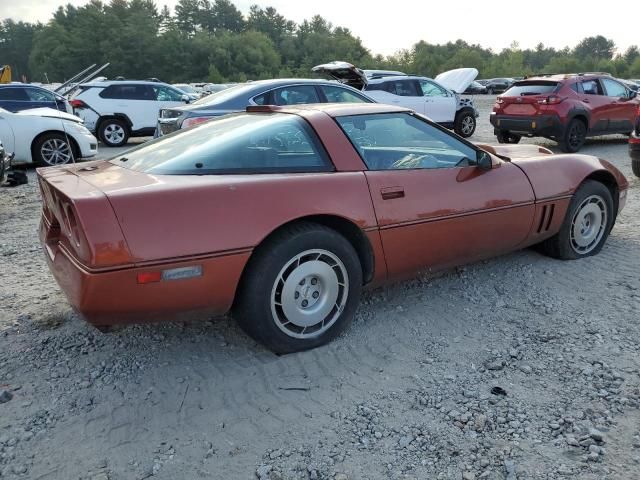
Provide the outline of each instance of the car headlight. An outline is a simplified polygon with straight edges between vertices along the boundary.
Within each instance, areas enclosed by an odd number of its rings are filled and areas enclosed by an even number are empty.
[[[64,127],[69,131],[75,132],[77,133],[86,135],[91,133],[84,125],[76,122],[74,122],[68,121],[64,123]]]

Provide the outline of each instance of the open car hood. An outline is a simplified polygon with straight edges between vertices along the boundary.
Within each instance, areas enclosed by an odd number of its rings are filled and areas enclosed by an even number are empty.
[[[368,83],[364,71],[347,62],[341,61],[335,61],[324,64],[318,65],[312,68],[313,72],[327,75],[343,83],[358,89],[360,90]]]
[[[30,116],[47,117],[54,118],[58,118],[79,123],[83,123],[82,119],[76,116],[63,111],[58,111],[58,110],[46,107],[41,108],[37,108],[19,111],[15,115]]]
[[[460,93],[464,92],[475,79],[478,75],[478,70],[474,68],[460,68],[444,72],[435,77],[435,81],[436,81],[453,92]]]

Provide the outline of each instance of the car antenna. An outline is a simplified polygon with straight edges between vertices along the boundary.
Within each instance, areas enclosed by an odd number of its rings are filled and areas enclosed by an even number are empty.
[[[69,135],[66,128],[65,123],[60,111],[60,106],[56,100],[56,110],[58,113],[58,118],[60,119],[64,135],[66,139],[67,144],[71,158],[72,163],[75,165],[76,162],[74,152],[73,145],[70,140]],[[56,95],[54,92],[54,96]]]

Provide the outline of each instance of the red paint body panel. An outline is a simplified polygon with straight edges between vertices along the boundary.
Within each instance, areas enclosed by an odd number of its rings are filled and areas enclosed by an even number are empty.
[[[226,313],[234,302],[237,286],[254,248],[276,229],[292,221],[313,216],[339,217],[358,227],[367,238],[373,255],[374,270],[371,285],[378,285],[390,278],[402,278],[421,270],[436,269],[482,259],[541,241],[559,230],[572,194],[588,174],[609,171],[622,191],[628,186],[623,176],[607,162],[582,155],[554,156],[545,149],[483,146],[492,154],[512,156],[512,164],[493,157],[493,168],[488,171],[473,167],[425,170],[367,171],[361,159],[332,116],[407,111],[396,107],[375,104],[359,105],[342,104],[278,109],[305,118],[319,136],[335,166],[335,172],[299,174],[199,175],[149,175],[101,161],[38,170],[44,204],[40,236],[52,273],[72,303],[90,321],[99,325],[156,319],[185,310],[205,309],[217,314]],[[202,277],[138,284],[137,274],[195,265],[203,267]]]

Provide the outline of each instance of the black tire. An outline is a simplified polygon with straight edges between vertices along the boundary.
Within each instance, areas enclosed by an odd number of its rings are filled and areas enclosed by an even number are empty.
[[[98,136],[105,145],[111,147],[120,147],[125,145],[129,138],[130,134],[128,125],[123,120],[116,118],[108,118],[100,121],[97,131]]]
[[[502,144],[515,144],[519,143],[521,139],[521,135],[514,134],[508,131],[499,131],[496,135],[498,142]]]
[[[584,144],[586,139],[587,128],[584,122],[578,119],[572,119],[563,133],[562,138],[559,142],[560,149],[566,153],[574,153],[580,150]]]
[[[640,158],[635,158],[637,159],[632,159],[632,170],[635,176],[640,177]]]
[[[233,310],[233,315],[243,330],[257,341],[276,353],[283,354],[315,348],[332,340],[344,330],[351,321],[358,306],[362,285],[362,269],[358,255],[350,242],[334,230],[319,224],[303,222],[277,232],[256,250],[245,270]],[[293,321],[285,313],[284,293],[289,290],[287,306],[297,315],[306,313],[305,297],[315,304],[309,306],[311,313],[316,304],[321,309],[323,305],[332,305],[331,309],[327,315],[322,314],[322,324],[319,328],[320,321],[307,327],[310,331],[301,330],[299,316]],[[338,278],[346,274],[341,290],[338,283],[325,282],[314,278],[315,273],[305,276],[304,267],[313,263],[321,264]],[[334,258],[318,254],[318,251],[328,252],[342,263],[329,267]],[[338,292],[335,302],[329,293],[331,285],[336,287]],[[303,256],[301,261],[287,265],[302,254],[310,251],[317,251]],[[327,287],[318,298],[313,288],[321,289]],[[332,307],[339,302],[342,306],[342,310]],[[297,339],[296,335],[307,335]],[[296,278],[302,278],[299,284]],[[314,262],[315,255],[320,255]],[[325,321],[330,322],[326,328]]]
[[[49,166],[62,165],[72,163],[78,158],[78,152],[70,137],[61,133],[52,132],[38,137],[32,146],[32,157],[35,164],[42,166]]]
[[[607,239],[613,225],[615,216],[614,205],[611,193],[605,185],[597,181],[591,180],[585,180],[576,191],[571,201],[564,220],[559,232],[554,236],[546,240],[540,244],[540,251],[552,257],[565,260],[572,260],[591,256],[599,253]],[[602,234],[593,238],[593,244],[589,244],[589,249],[581,252],[575,247],[576,243],[572,238],[572,227],[574,220],[578,220],[577,214],[587,200],[597,198],[601,199],[607,217],[601,222]]]
[[[475,131],[476,127],[476,120],[474,112],[468,110],[464,110],[457,114],[454,123],[454,131],[459,135],[464,138],[468,138],[472,136]]]

